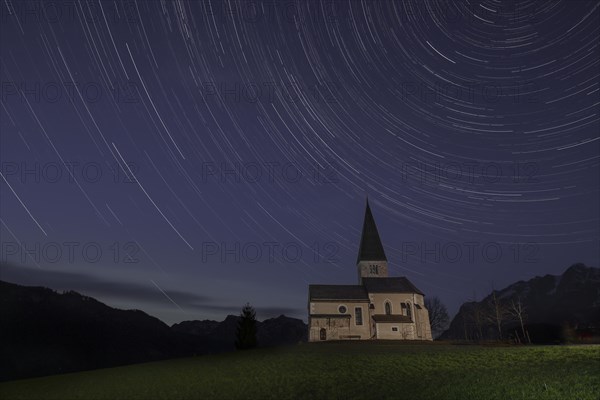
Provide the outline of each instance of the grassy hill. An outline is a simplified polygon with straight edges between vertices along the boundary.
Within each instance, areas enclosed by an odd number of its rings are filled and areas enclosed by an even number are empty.
[[[7,399],[210,399],[311,399],[315,398],[342,399],[475,399],[596,399],[600,389],[600,345],[579,346],[499,347],[395,343],[389,342],[341,343],[318,343],[180,359],[10,382],[0,383],[0,398]]]

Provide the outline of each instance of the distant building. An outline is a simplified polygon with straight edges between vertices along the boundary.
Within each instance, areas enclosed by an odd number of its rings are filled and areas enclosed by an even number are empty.
[[[394,339],[399,340],[432,340],[428,311],[424,304],[424,294],[405,277],[388,277],[388,269],[387,260],[369,204],[367,199],[366,209],[357,263],[359,285],[309,285],[309,314],[308,318],[309,334],[309,341],[342,340]]]

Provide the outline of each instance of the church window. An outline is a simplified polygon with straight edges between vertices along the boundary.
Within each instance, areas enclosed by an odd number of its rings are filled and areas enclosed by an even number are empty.
[[[412,310],[411,303],[406,303],[406,311],[407,311],[406,315],[411,318],[412,318]]]
[[[326,330],[325,328],[321,328],[320,331],[320,340],[326,340]]]
[[[344,314],[348,311],[347,310],[346,306],[342,305],[341,304],[338,308],[339,313]]]
[[[386,301],[384,306],[385,308],[385,313],[386,315],[390,315],[391,313],[391,306],[390,302],[388,302]]]
[[[362,307],[356,307],[355,310],[355,319],[356,325],[361,325],[363,324],[362,315]]]
[[[398,327],[394,327],[396,326],[392,327],[391,329],[393,332],[397,332],[398,331]]]
[[[370,267],[370,274],[376,274],[376,276],[379,272],[378,271],[378,265],[372,265],[368,266]]]
[[[401,314],[403,315],[407,315],[407,304],[405,303],[401,303]]]

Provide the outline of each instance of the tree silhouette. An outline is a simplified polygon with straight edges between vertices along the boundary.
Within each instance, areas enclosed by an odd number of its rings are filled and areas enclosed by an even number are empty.
[[[520,323],[521,330],[523,341],[528,341],[531,345],[531,341],[528,334],[525,329],[524,323],[527,318],[526,309],[521,300],[520,297],[517,297],[516,302],[513,298],[507,312],[515,319]]]
[[[435,297],[425,299],[425,306],[427,309],[429,314],[430,324],[431,329],[436,336],[442,333],[446,329],[448,328],[449,316],[447,310],[445,306],[437,296],[433,296]]]
[[[257,343],[256,334],[256,313],[253,307],[248,303],[242,308],[242,310],[236,333],[236,338],[235,345],[238,350],[250,349],[256,347]]]
[[[470,312],[465,316],[471,321],[473,325],[475,330],[473,336],[474,340],[484,340],[484,327],[486,320],[486,312],[485,308],[482,303],[478,302],[476,294],[474,291],[472,298],[468,300],[471,304]]]
[[[487,315],[486,315],[488,322],[494,325],[497,331],[498,339],[502,340],[503,336],[503,332],[502,328],[508,314],[508,311],[506,306],[497,295],[497,291],[492,287],[492,297],[490,303],[488,304]]]

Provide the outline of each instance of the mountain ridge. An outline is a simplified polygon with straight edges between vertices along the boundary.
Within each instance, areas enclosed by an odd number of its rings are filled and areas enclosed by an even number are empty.
[[[24,286],[0,280],[0,314],[2,325],[0,332],[0,381],[55,374],[182,357],[222,352],[233,350],[238,317],[229,315],[222,322],[206,320],[214,329],[201,332],[187,328],[203,321],[185,321],[169,326],[159,319],[139,310],[122,310],[111,307],[97,300],[74,291],[58,292],[42,286]],[[298,319],[282,316],[257,322],[257,335],[260,346],[264,347],[293,344],[306,340],[306,324]]]
[[[519,335],[520,323],[512,308],[520,302],[523,310],[524,324],[530,327],[533,342],[560,342],[565,340],[565,330],[598,330],[600,321],[600,268],[589,267],[582,263],[576,263],[567,268],[561,275],[551,275],[537,276],[527,280],[520,280],[499,290],[494,290],[481,300],[464,302],[452,320],[448,329],[439,337],[443,340],[494,340],[499,338],[498,329],[494,325],[498,318],[493,315],[496,303],[500,310],[502,325],[506,334],[504,338],[515,338]]]

